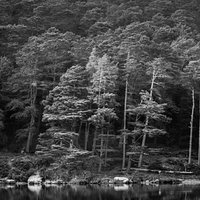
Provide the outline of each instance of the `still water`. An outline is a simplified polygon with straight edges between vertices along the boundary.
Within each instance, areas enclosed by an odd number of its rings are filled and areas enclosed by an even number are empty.
[[[200,186],[169,186],[165,185],[161,186],[145,186],[137,185],[129,186],[126,185],[122,186],[111,186],[107,187],[91,186],[74,186],[52,187],[46,187],[34,186],[28,188],[25,186],[9,188],[10,187],[0,187],[0,200],[200,200]]]

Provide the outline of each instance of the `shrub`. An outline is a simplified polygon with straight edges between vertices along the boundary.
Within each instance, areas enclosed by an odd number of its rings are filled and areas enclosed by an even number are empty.
[[[53,157],[47,156],[48,157],[43,156],[39,158],[38,158],[36,162],[36,166],[40,168],[41,167],[49,167],[51,163],[53,163],[55,161]]]
[[[10,166],[8,164],[7,160],[0,160],[0,178],[4,178],[8,176],[10,168]]]

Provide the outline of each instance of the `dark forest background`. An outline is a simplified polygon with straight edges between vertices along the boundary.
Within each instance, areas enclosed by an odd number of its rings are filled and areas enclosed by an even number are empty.
[[[108,133],[117,136],[128,134],[127,143],[131,145],[136,143],[141,144],[143,134],[147,131],[148,135],[147,142],[148,146],[164,146],[188,149],[191,123],[193,128],[193,150],[197,152],[199,135],[200,99],[200,86],[199,81],[200,59],[200,2],[196,0],[82,0],[0,0],[0,149],[3,151],[20,152],[24,149],[28,152],[34,152],[38,143],[40,134],[53,130],[58,132],[67,133],[69,137],[78,139],[73,143],[76,147],[94,150],[94,138]],[[124,115],[124,102],[127,103],[126,115]]]

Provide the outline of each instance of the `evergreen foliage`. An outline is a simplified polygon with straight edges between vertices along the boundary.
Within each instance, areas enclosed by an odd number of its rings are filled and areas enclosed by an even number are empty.
[[[199,32],[200,22],[199,5],[198,1],[178,0],[142,0],[128,1],[124,0],[116,1],[105,0],[99,1],[54,1],[50,0],[38,1],[17,0],[8,2],[4,0],[0,0],[0,134],[3,139],[0,143],[0,148],[19,152],[24,149],[28,152],[34,152],[37,145],[37,152],[51,152],[53,148],[64,148],[63,153],[71,148],[60,141],[66,141],[74,147],[92,150],[106,160],[107,154],[103,149],[109,149],[108,136],[104,138],[104,134],[118,136],[123,140],[123,150],[120,146],[115,148],[123,153],[123,159],[129,146],[134,145],[131,140],[142,142],[142,146],[135,148],[140,150],[140,161],[145,147],[154,145],[146,137],[158,135],[163,138],[160,145],[176,145],[182,148],[188,148],[188,140],[190,145],[190,154],[193,149],[191,144],[197,145],[198,129],[191,129],[198,126],[198,118],[200,114],[196,110],[196,99],[199,92],[200,36]],[[98,140],[101,140],[101,149],[98,149]],[[168,142],[164,135],[168,131]],[[192,98],[192,113],[191,110],[191,96]]]
[[[87,74],[84,68],[85,67],[78,66],[74,66],[67,70],[67,71],[60,79],[60,83],[51,91],[50,92],[46,100],[42,102],[45,104],[44,110],[43,121],[50,122],[55,122],[58,124],[67,123],[72,125],[77,122],[81,119],[87,114],[89,101],[87,98],[87,91],[86,87],[87,81]]]

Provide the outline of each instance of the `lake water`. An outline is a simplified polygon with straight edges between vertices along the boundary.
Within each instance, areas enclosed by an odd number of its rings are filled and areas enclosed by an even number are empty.
[[[0,187],[0,200],[200,200],[200,186],[170,186],[166,185],[158,186],[135,185],[131,186],[123,185],[125,186],[106,186],[102,187],[96,186],[72,186],[46,187],[34,186],[28,188],[25,186],[9,188],[10,187]]]

